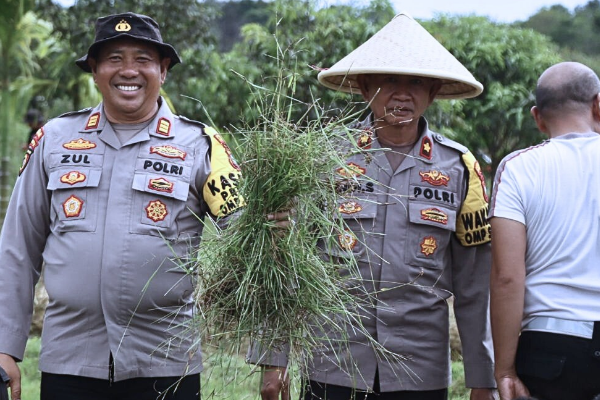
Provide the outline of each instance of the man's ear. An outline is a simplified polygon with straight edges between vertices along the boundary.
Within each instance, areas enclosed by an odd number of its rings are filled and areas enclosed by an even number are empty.
[[[97,67],[97,63],[96,59],[89,57],[88,56],[87,62],[90,67],[92,75],[93,75],[94,81],[96,81]]]
[[[539,110],[537,106],[533,106],[530,111],[530,112],[533,117],[540,132],[544,133],[548,133],[548,131],[547,127]]]
[[[360,74],[358,75],[357,76],[357,83],[363,97],[366,102],[370,102],[373,96],[369,91],[368,81],[368,77],[364,75]]]
[[[595,122],[599,123],[600,121],[600,93],[595,96],[595,97],[592,103],[592,115]]]
[[[171,62],[171,59],[169,58],[162,58],[160,62],[161,72],[161,85],[164,84],[165,79],[167,74],[168,68]]]
[[[440,90],[442,86],[442,81],[439,79],[435,79],[432,84],[430,89],[429,98],[429,105],[431,105],[431,104],[437,95]]]

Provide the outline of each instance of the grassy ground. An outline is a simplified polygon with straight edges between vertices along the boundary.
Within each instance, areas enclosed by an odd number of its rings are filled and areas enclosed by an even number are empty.
[[[202,389],[202,398],[206,400],[259,400],[259,391],[260,377],[258,373],[252,373],[251,367],[246,364],[242,357],[212,356],[207,357],[203,374]],[[22,379],[22,400],[39,400],[39,386],[40,374],[38,370],[38,358],[40,343],[39,337],[32,337],[28,343],[25,358],[21,365]],[[468,400],[468,391],[464,389],[464,381],[461,361],[453,362],[453,370],[454,382],[450,390],[449,400]],[[294,382],[295,392],[297,393],[298,382]],[[296,394],[292,399],[298,399]]]

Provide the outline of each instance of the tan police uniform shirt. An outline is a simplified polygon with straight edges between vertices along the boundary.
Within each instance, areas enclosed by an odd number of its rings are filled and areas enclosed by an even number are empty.
[[[187,256],[199,243],[203,225],[198,217],[228,215],[241,205],[236,189],[239,172],[224,141],[211,128],[172,114],[162,98],[159,110],[148,126],[122,145],[104,115],[102,106],[64,115],[49,122],[37,133],[30,144],[11,199],[0,242],[0,351],[22,359],[31,321],[33,290],[44,262],[44,279],[49,298],[43,330],[39,368],[44,372],[109,379],[109,357],[114,357],[114,377],[116,381],[137,377],[177,376],[201,371],[201,355],[195,332],[185,329],[194,315],[192,278],[184,269],[193,267],[193,259]]]

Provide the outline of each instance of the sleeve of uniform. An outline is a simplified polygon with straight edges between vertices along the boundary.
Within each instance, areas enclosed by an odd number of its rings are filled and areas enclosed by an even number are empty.
[[[29,145],[10,200],[0,239],[0,352],[22,360],[29,332],[33,310],[34,288],[39,278],[42,265],[42,255],[49,232],[50,201],[43,158],[44,146],[44,127],[36,134]]]
[[[452,241],[452,276],[454,297],[454,309],[462,345],[462,352],[464,364],[466,386],[473,388],[495,388],[493,357],[493,352],[489,314],[489,280],[491,265],[490,229],[487,219],[487,198],[484,178],[479,165],[471,153],[467,152],[462,157],[466,173],[466,192],[457,222],[456,236]]]
[[[230,216],[244,205],[244,201],[239,192],[239,181],[241,177],[240,169],[233,157],[230,149],[221,136],[213,128],[205,127],[205,132],[210,138],[210,144],[211,148],[210,155],[210,173],[204,185],[203,192],[203,196],[208,205],[212,215],[219,218]]]

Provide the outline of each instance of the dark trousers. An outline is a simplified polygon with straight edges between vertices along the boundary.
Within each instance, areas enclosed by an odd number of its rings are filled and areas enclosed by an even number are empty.
[[[68,375],[62,375],[46,373],[42,373],[41,384],[41,400],[200,400],[200,374],[195,374],[184,377],[136,378],[111,383],[107,380],[98,379]]]
[[[448,394],[448,389],[424,391],[410,391],[380,392],[378,374],[376,374],[373,391],[371,393],[347,387],[327,384],[309,380],[303,383],[303,392],[300,399],[307,400],[447,400]]]
[[[594,345],[592,340],[565,335],[543,332],[525,331],[520,336],[516,360],[516,367],[518,375],[530,392],[532,396],[540,400],[591,400],[600,393],[600,360],[594,357],[594,352],[600,351],[600,346]]]

